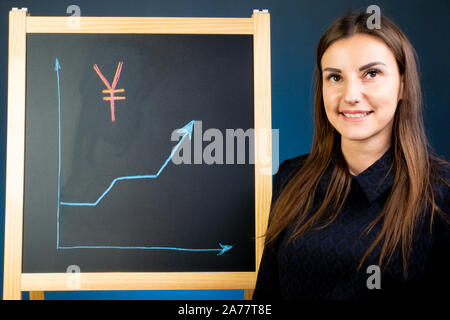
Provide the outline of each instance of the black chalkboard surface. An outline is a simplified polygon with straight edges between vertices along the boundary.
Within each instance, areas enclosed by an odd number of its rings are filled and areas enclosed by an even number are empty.
[[[247,154],[245,164],[238,164],[236,145],[234,151],[234,164],[227,164],[226,129],[246,130],[254,127],[253,66],[253,35],[90,34],[27,34],[26,124],[23,253],[22,273],[66,272],[68,266],[77,264],[82,272],[112,272],[255,271],[255,226],[254,167]],[[201,153],[211,142],[201,136],[210,128],[223,133],[223,164],[206,164]],[[172,152],[189,145],[182,151],[191,150],[191,163],[174,164]],[[178,129],[179,137],[172,142],[171,135]],[[251,148],[247,139],[247,151]]]

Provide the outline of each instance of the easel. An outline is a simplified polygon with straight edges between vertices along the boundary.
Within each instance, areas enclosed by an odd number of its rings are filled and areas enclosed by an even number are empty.
[[[20,9],[14,8],[9,13],[8,105],[5,226],[4,277],[3,299],[21,299],[21,291],[30,291],[30,299],[44,299],[44,292],[50,290],[68,290],[67,284],[73,274],[61,273],[22,273],[22,258],[24,177],[26,69],[26,34],[31,33],[126,33],[225,34],[241,34],[254,35],[254,69],[255,181],[255,203],[256,269],[258,271],[264,245],[262,236],[266,229],[272,191],[272,176],[264,172],[273,165],[262,159],[262,155],[272,155],[272,143],[270,134],[260,140],[260,132],[271,132],[270,18],[267,10],[255,10],[250,18],[196,18],[98,17],[80,17],[75,29],[70,17],[31,17],[25,8]],[[182,273],[81,273],[79,290],[123,290],[244,289],[244,299],[251,299],[256,281],[257,272],[224,272],[214,273],[184,272]]]

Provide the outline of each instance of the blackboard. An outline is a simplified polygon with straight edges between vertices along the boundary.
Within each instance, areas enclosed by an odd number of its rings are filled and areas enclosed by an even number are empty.
[[[270,30],[270,15],[267,10],[254,10],[251,18],[105,17],[65,17],[31,16],[26,9],[13,8],[9,13],[7,139],[5,210],[4,280],[3,299],[20,299],[22,291],[29,291],[32,299],[44,299],[44,291],[61,290],[123,290],[244,289],[244,298],[249,299],[255,284],[264,245],[264,236],[270,209],[273,170],[272,163]]]
[[[237,164],[237,143],[234,150],[234,164],[226,164],[225,129],[254,129],[253,35],[165,34],[35,34],[26,35],[26,100],[23,231],[23,273],[63,273],[72,265],[78,266],[82,272],[186,272],[255,271],[255,178],[254,167],[249,158],[250,140],[246,140],[245,164]],[[213,141],[202,141],[202,135],[209,129],[218,129],[223,135],[223,164],[195,163],[194,150],[203,150]],[[178,141],[171,141],[172,132],[181,128],[193,131],[182,142],[191,144],[191,164],[174,164],[170,156]],[[124,98],[114,101],[114,111],[110,101],[102,98],[111,96],[99,73],[112,85],[114,76],[119,73],[115,96]]]

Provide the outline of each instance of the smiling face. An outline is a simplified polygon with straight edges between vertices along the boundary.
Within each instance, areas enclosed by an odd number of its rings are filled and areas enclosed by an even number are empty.
[[[321,60],[323,85],[322,90],[324,105],[328,120],[341,135],[341,143],[352,140],[363,141],[380,138],[384,141],[390,141],[392,134],[392,128],[394,116],[398,102],[401,98],[401,78],[394,55],[384,42],[376,37],[365,34],[356,34],[351,37],[338,40],[328,47],[324,53]]]

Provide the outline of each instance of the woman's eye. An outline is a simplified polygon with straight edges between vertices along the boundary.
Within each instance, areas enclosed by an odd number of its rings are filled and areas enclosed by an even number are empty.
[[[337,74],[330,74],[327,78],[327,79],[332,81],[333,82],[338,82],[341,78],[341,76]]]
[[[366,72],[365,77],[371,79],[376,77],[380,72],[381,71],[377,70],[373,69],[375,70],[370,70]]]

